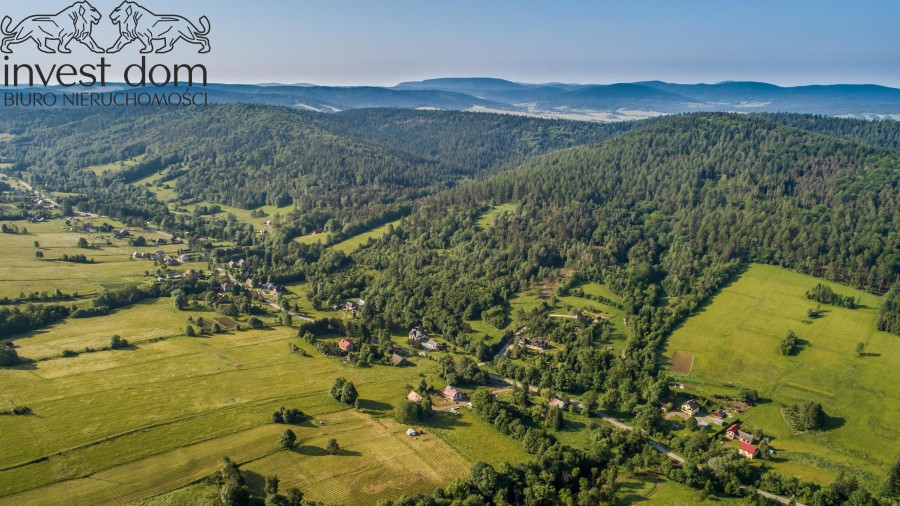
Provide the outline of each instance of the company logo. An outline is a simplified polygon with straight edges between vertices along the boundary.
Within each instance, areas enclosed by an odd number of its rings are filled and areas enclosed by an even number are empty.
[[[6,91],[2,97],[2,107],[23,107],[144,106],[167,105],[184,106],[209,104],[205,91],[193,92],[190,87],[208,85],[207,68],[199,63],[152,63],[147,55],[171,53],[181,41],[182,46],[197,46],[197,53],[204,54],[211,52],[209,36],[211,25],[207,16],[201,16],[196,24],[183,15],[157,14],[136,2],[126,0],[108,14],[109,27],[115,27],[118,34],[117,40],[107,48],[99,45],[94,38],[94,30],[105,16],[88,1],[79,1],[55,14],[29,16],[14,26],[10,16],[5,16],[0,24],[0,50],[3,54],[3,85],[7,88],[27,87],[26,92]],[[96,62],[56,62],[49,66],[46,62],[14,62],[11,57],[14,47],[26,47],[34,43],[39,51],[50,54],[70,54],[73,41],[82,44],[95,54],[118,53],[128,46],[140,47],[141,60],[124,67],[114,89],[106,92],[108,71],[116,72],[104,55]],[[135,91],[122,91],[122,82]],[[83,91],[69,90],[78,86]],[[44,91],[36,91],[43,85]]]
[[[59,53],[70,54],[69,44],[77,40],[95,53],[116,53],[136,40],[142,45],[141,54],[172,52],[178,41],[199,45],[199,53],[208,53],[211,49],[208,37],[211,27],[209,20],[205,15],[199,19],[200,29],[185,17],[177,15],[159,15],[135,2],[126,0],[110,13],[109,18],[118,28],[119,36],[115,43],[105,51],[93,38],[93,29],[103,17],[99,11],[87,1],[77,2],[56,14],[34,15],[26,18],[11,29],[12,19],[8,16],[4,17],[0,26],[3,35],[0,51],[9,54],[13,53],[12,46],[29,41],[36,43],[39,51],[51,54]],[[157,47],[154,51],[154,42]]]
[[[143,46],[140,52],[144,54],[154,52],[153,42],[160,40],[162,44],[155,53],[167,53],[173,50],[178,40],[183,40],[189,43],[200,45],[199,53],[208,53],[210,49],[210,40],[206,37],[210,31],[210,24],[207,16],[202,16],[199,20],[202,30],[198,28],[186,18],[178,15],[157,15],[139,4],[126,0],[110,14],[110,20],[118,26],[120,34],[115,44],[107,52],[115,53],[137,39]]]
[[[37,49],[45,53],[72,53],[68,47],[74,39],[80,42],[96,53],[104,53],[104,51],[93,39],[92,30],[102,17],[99,11],[87,1],[75,3],[56,14],[50,15],[36,15],[25,18],[14,29],[10,30],[12,20],[9,16],[5,16],[0,27],[4,36],[0,45],[0,49],[4,53],[12,53],[11,46],[31,40],[37,43]]]

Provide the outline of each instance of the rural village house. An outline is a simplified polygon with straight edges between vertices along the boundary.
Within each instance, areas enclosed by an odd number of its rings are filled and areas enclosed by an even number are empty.
[[[681,411],[691,416],[696,416],[700,411],[700,407],[698,403],[695,399],[691,399],[681,405]]]
[[[725,434],[726,438],[732,440],[736,438],[740,429],[740,423],[734,423],[727,428]]]
[[[427,349],[433,351],[440,351],[444,347],[434,339],[430,339],[422,343],[422,346]]]
[[[739,447],[739,454],[751,460],[755,458],[759,451],[757,447],[749,443],[742,442]]]
[[[455,388],[451,386],[447,386],[442,392],[442,396],[451,401],[452,402],[461,402],[464,398],[463,394]]]

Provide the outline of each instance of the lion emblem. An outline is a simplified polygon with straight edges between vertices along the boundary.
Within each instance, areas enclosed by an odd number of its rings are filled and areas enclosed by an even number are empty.
[[[93,38],[92,30],[102,17],[99,11],[87,1],[81,1],[75,3],[55,15],[37,15],[28,17],[23,20],[14,28],[10,30],[12,19],[8,16],[4,17],[0,26],[0,30],[4,36],[0,45],[0,50],[4,53],[12,53],[10,46],[32,40],[36,42],[39,50],[45,53],[72,53],[68,46],[75,39],[96,53],[104,53],[104,49],[99,46]],[[55,48],[50,42],[57,41]]]
[[[107,50],[110,54],[117,52],[127,45],[136,40],[140,42],[143,47],[140,52],[144,54],[154,52],[153,41],[162,41],[161,46],[154,51],[158,53],[167,53],[173,50],[177,42],[181,40],[202,46],[198,53],[208,53],[210,49],[210,40],[206,37],[210,31],[210,24],[206,15],[199,19],[202,30],[197,28],[193,23],[184,17],[175,15],[157,15],[137,3],[126,0],[109,15],[112,22],[118,25],[120,34],[115,44]]]

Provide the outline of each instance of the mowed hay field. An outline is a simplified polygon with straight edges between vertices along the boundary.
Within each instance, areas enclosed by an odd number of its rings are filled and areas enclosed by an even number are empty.
[[[389,418],[374,418],[349,410],[325,417],[325,425],[319,428],[298,430],[299,447],[293,452],[280,451],[245,465],[249,487],[262,491],[264,485],[262,477],[276,474],[281,481],[280,488],[296,487],[318,500],[333,504],[375,504],[380,498],[421,493],[428,494],[437,487],[446,484],[449,478],[466,476],[470,464],[459,455],[447,451],[447,446],[440,438],[428,433],[412,438],[405,435],[406,428]],[[336,438],[342,450],[338,455],[332,455],[325,451],[329,438]]]
[[[881,482],[900,449],[895,427],[900,415],[900,385],[894,380],[900,367],[900,337],[875,330],[880,297],[828,282],[837,293],[858,297],[863,307],[853,310],[822,304],[823,315],[818,318],[807,318],[807,309],[816,307],[816,303],[806,299],[805,292],[824,280],[766,265],[752,265],[738,280],[727,287],[707,306],[673,333],[668,342],[666,357],[670,361],[675,353],[694,355],[692,372],[678,378],[702,393],[735,393],[740,386],[757,389],[764,401],[742,417],[748,425],[759,427],[772,436],[772,448],[776,450],[775,467],[786,474],[826,482],[843,470],[873,485]],[[820,402],[827,416],[827,429],[798,435],[792,434],[781,414],[781,406],[809,400]],[[807,342],[795,356],[785,357],[778,352],[778,345],[790,329]],[[857,358],[854,347],[860,342],[865,343],[867,356]]]
[[[286,485],[297,485],[312,499],[331,501],[349,497],[365,497],[367,502],[398,495],[401,486],[425,492],[467,473],[469,463],[434,435],[410,441],[404,429],[386,416],[405,395],[404,385],[417,383],[420,372],[430,374],[435,365],[426,359],[408,368],[375,367],[363,369],[347,366],[335,359],[318,356],[306,357],[289,353],[288,342],[303,346],[312,356],[318,353],[295,337],[295,329],[278,328],[194,338],[179,337],[141,344],[135,349],[100,352],[39,362],[0,370],[2,402],[29,406],[34,416],[0,418],[0,430],[6,443],[0,447],[0,504],[122,504],[169,492],[201,479],[218,469],[225,455],[246,466],[249,474],[278,474]],[[291,455],[277,448],[277,437],[286,426],[271,423],[271,413],[281,405],[302,409],[323,426],[307,422],[294,428],[302,447]],[[361,413],[332,400],[327,389],[337,375],[353,380],[361,394]],[[330,437],[336,438],[345,452],[337,456],[326,455],[323,448]],[[335,479],[325,482],[316,478],[325,472]]]
[[[139,345],[144,341],[183,335],[187,322],[187,315],[209,318],[216,316],[216,313],[184,312],[175,310],[172,301],[167,299],[150,299],[124,309],[117,310],[108,316],[82,319],[68,319],[49,327],[25,334],[20,334],[13,337],[18,354],[25,359],[37,360],[59,356],[64,349],[80,352],[86,347],[101,348],[108,345],[111,335],[119,335],[133,345]]]
[[[56,220],[46,223],[15,222],[16,227],[28,229],[28,234],[3,234],[0,238],[0,297],[16,298],[21,293],[29,294],[34,291],[47,291],[51,293],[58,288],[65,294],[94,295],[104,288],[114,288],[129,284],[143,283],[151,279],[143,275],[145,271],[154,272],[156,268],[151,260],[131,260],[132,253],[162,250],[170,254],[177,252],[179,245],[172,245],[135,248],[128,245],[127,240],[115,240],[112,234],[84,234],[65,231],[64,221]],[[95,264],[81,264],[57,261],[63,255],[82,255],[95,260]],[[193,263],[171,268],[177,273],[189,269],[206,270],[207,263]],[[91,221],[96,225],[107,223],[117,228],[124,228],[122,224],[110,219],[99,218]],[[155,232],[132,232],[132,235],[143,235],[149,240],[165,237]],[[83,237],[96,248],[88,249],[77,248],[77,242]],[[44,253],[44,259],[35,258],[35,253],[38,249]],[[39,243],[40,248],[35,248],[34,241]],[[111,241],[113,246],[107,246],[107,240]]]

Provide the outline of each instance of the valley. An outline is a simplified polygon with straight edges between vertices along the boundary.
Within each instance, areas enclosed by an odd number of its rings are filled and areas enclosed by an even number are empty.
[[[216,504],[227,490],[261,502],[274,475],[283,494],[295,487],[309,504],[403,504],[454,497],[540,503],[624,504],[731,503],[766,500],[754,490],[809,504],[842,504],[852,494],[880,501],[899,452],[889,429],[900,405],[888,379],[896,368],[898,181],[897,125],[790,115],[693,114],[611,124],[582,123],[452,111],[360,110],[325,115],[262,105],[226,104],[199,111],[25,113],[0,117],[2,182],[24,180],[29,186],[2,184],[0,263],[0,388],[4,393],[0,430],[12,443],[0,448],[0,504]],[[795,431],[797,406],[812,402],[824,412],[815,427]],[[738,421],[755,438],[750,460],[725,430]],[[824,303],[806,298],[819,282],[836,294]],[[302,418],[283,424],[281,407],[301,410]],[[787,356],[779,351],[789,330],[797,333]],[[297,439],[280,442],[288,429]]]

